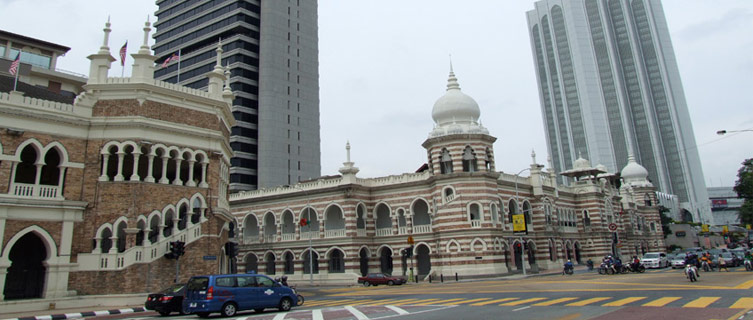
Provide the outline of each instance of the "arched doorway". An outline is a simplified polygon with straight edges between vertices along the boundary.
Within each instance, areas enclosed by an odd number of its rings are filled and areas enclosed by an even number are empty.
[[[383,273],[391,275],[393,271],[393,266],[392,251],[391,249],[387,247],[383,247],[381,250],[380,255],[380,271]]]
[[[529,266],[533,269],[535,268],[533,268],[536,263],[536,248],[534,243],[533,242],[529,242],[528,244],[527,242],[527,254],[528,262]]]
[[[426,245],[421,244],[416,247],[416,258],[418,267],[417,274],[421,279],[430,273],[431,269],[430,250]]]
[[[513,246],[514,246],[514,256],[515,266],[517,270],[522,270],[523,266],[522,255],[522,246],[520,242],[515,242]]]
[[[579,242],[575,242],[574,246],[575,252],[575,257],[576,261],[578,264],[582,264],[581,249],[580,243]]]
[[[246,265],[245,263],[247,273],[253,271],[253,273],[258,273],[258,260],[257,256],[253,254],[249,254],[246,258]]]
[[[505,243],[501,243],[501,250],[504,256],[505,267],[506,267],[509,273],[510,270],[510,251],[507,244]]]
[[[566,259],[568,260],[572,260],[572,254],[573,250],[572,246],[570,242],[567,242],[566,245]]]
[[[369,268],[369,262],[368,251],[366,248],[362,248],[359,253],[359,257],[360,271],[362,275],[362,276],[366,276],[368,274]]]
[[[33,233],[27,233],[16,242],[10,251],[9,256],[11,264],[7,271],[5,284],[3,293],[6,300],[37,298],[42,298],[46,273],[46,269],[42,262],[47,259],[47,250],[41,238]]]

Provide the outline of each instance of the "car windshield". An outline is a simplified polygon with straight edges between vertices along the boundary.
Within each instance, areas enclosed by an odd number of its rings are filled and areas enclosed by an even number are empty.
[[[655,259],[659,257],[659,254],[655,253],[649,253],[644,256],[645,259]]]
[[[185,285],[186,284],[176,284],[161,291],[161,293],[166,294],[178,293]]]

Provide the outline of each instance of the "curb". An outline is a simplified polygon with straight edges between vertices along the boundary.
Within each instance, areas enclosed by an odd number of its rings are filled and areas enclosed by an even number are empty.
[[[148,311],[142,307],[135,307],[137,308],[115,309],[111,310],[95,311],[83,312],[75,313],[57,314],[42,316],[27,317],[4,319],[5,320],[41,320],[76,319],[97,316],[102,316],[120,314],[126,314],[142,312]]]

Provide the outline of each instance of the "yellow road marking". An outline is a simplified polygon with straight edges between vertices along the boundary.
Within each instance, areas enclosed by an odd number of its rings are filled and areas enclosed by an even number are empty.
[[[732,305],[728,308],[753,308],[753,298],[740,298]]]
[[[462,304],[479,301],[488,300],[491,298],[475,298],[477,299],[473,299],[467,300],[454,302],[443,304],[444,305],[457,305]]]
[[[692,308],[704,308],[708,306],[716,301],[720,299],[720,297],[703,297],[696,299],[684,305],[683,307]]]
[[[427,305],[442,304],[454,301],[463,300],[463,298],[454,298],[452,299],[448,299],[436,301],[420,303],[421,304],[413,304],[419,306]]]
[[[421,301],[420,299],[392,299],[396,301],[389,302],[390,305],[402,305],[409,304],[414,302]]]
[[[339,300],[329,301],[326,303],[319,304],[318,306],[329,306],[342,305],[347,304],[354,301],[353,299],[347,299],[345,300]]]
[[[504,299],[500,299],[482,302],[476,303],[471,304],[471,306],[482,306],[495,303],[503,302],[513,300],[519,299],[517,298],[502,298]]]
[[[753,288],[753,280],[750,280],[734,287],[734,289],[749,289]]]
[[[581,301],[568,304],[565,306],[584,306],[589,304],[598,302],[606,300],[611,299],[611,297],[596,297],[598,298],[594,298],[583,300]]]
[[[646,299],[646,297],[629,297],[622,299],[618,300],[601,305],[604,306],[623,306],[630,303],[641,300]]]
[[[386,301],[392,300],[394,299],[379,299],[375,300],[367,299],[366,300],[362,300],[357,302],[352,303],[349,305],[366,305],[364,304],[372,305],[381,304]]]
[[[540,298],[532,298],[521,300],[510,302],[505,303],[498,305],[501,306],[515,306],[527,303],[529,302],[533,302],[547,299],[548,298],[544,298],[538,297]]]
[[[330,303],[334,300],[319,300],[315,301],[307,301],[305,304],[308,306],[317,306],[323,304]]]
[[[391,304],[397,306],[408,304],[421,303],[423,303],[431,301],[440,300],[437,298],[432,298],[430,299],[421,299],[413,301]]]
[[[681,299],[681,297],[665,297],[643,304],[642,306],[662,307],[668,304],[677,300]]]
[[[565,298],[561,298],[549,301],[542,302],[534,304],[532,305],[535,306],[550,306],[558,303],[570,301],[578,299],[579,298],[573,297],[567,297]]]

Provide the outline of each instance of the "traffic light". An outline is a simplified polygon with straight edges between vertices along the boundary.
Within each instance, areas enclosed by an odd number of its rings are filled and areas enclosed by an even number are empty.
[[[178,241],[174,242],[174,252],[177,257],[184,255],[185,251],[185,243],[181,241]]]
[[[413,247],[412,245],[405,249],[405,254],[407,258],[412,258],[413,254]]]
[[[227,242],[225,245],[226,255],[227,255],[232,258],[237,256],[239,252],[239,248],[237,244],[233,242]]]
[[[167,253],[165,253],[164,257],[168,259],[176,259],[179,257],[176,253],[176,242],[170,242],[169,245],[170,245],[169,250]]]

